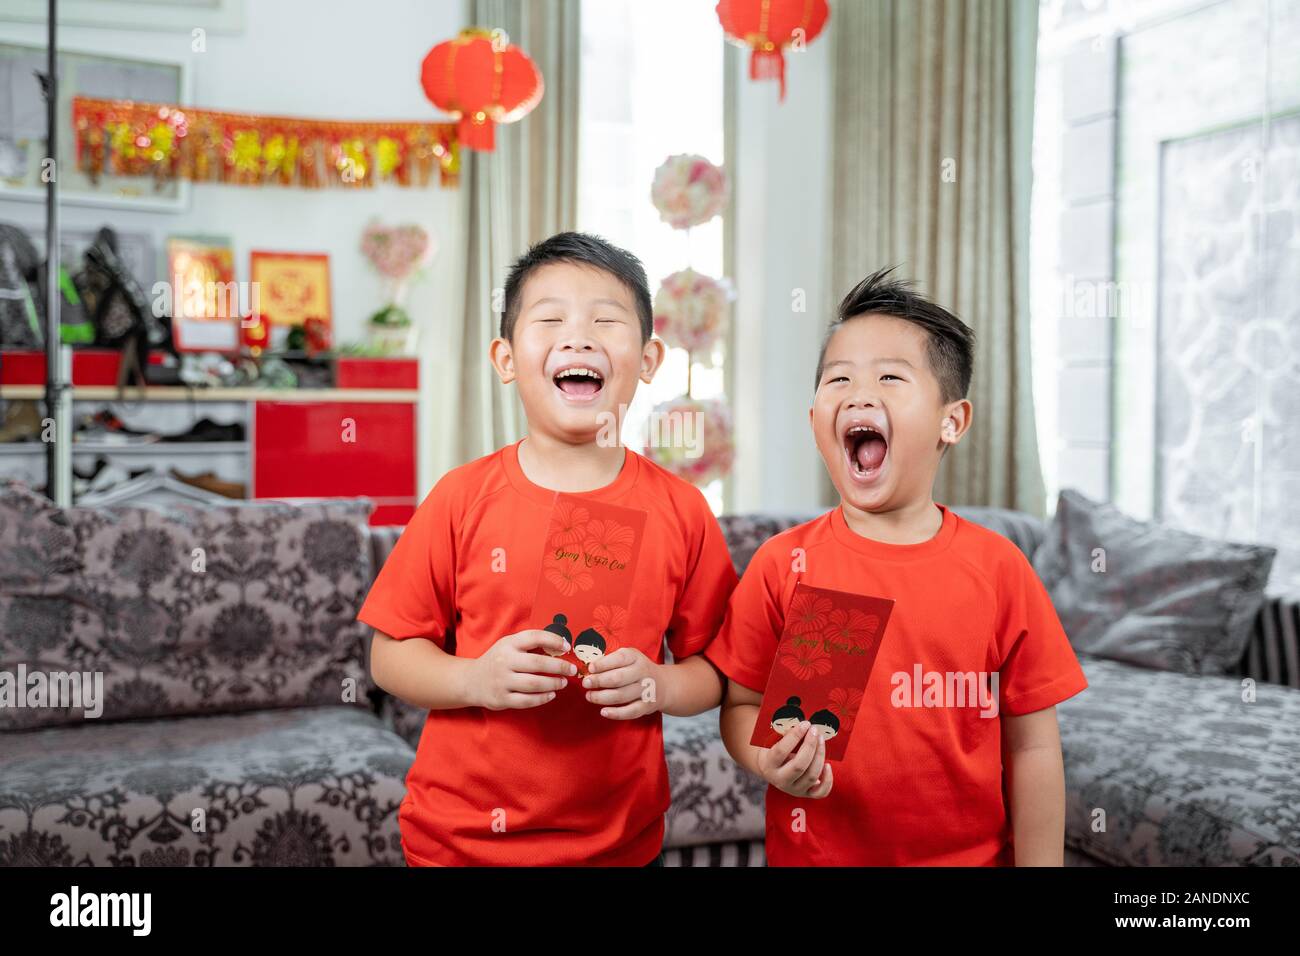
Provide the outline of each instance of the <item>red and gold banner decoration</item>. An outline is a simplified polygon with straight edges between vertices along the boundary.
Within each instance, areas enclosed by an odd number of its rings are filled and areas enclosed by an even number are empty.
[[[730,39],[751,48],[750,79],[778,79],[780,84],[780,99],[784,101],[786,92],[784,51],[792,46],[798,49],[815,38],[823,29],[829,16],[827,0],[719,0],[716,11],[724,31]]]
[[[494,147],[494,124],[517,121],[533,109],[544,95],[544,82],[540,71],[524,51],[510,42],[503,31],[468,27],[455,38],[438,44],[427,53],[421,65],[421,83],[427,97],[441,110],[459,118],[458,136],[462,144],[474,150],[492,151]]]
[[[453,122],[351,122],[231,113],[162,104],[77,97],[72,102],[78,166],[94,183],[103,172],[126,176],[149,175],[161,182],[177,179],[259,186],[366,187],[382,181],[418,187],[426,186],[436,168],[442,186],[456,185],[459,171],[459,147]]]

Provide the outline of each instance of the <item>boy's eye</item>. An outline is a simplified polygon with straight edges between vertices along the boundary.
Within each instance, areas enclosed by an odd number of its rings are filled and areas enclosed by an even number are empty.
[[[886,374],[881,376],[881,380],[890,379],[894,379],[900,381],[905,381],[898,376],[891,374]]]
[[[838,376],[827,381],[827,384],[832,384],[838,382],[844,381],[848,381],[847,376]]]

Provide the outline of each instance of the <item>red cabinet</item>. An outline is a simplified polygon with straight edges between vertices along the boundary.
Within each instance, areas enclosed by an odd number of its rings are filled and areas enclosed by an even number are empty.
[[[418,360],[412,358],[361,357],[339,356],[335,362],[335,386],[339,388],[373,388],[418,390],[419,367]]]
[[[253,497],[368,497],[376,502],[371,525],[405,524],[415,511],[417,474],[416,403],[345,401],[256,401],[254,414]]]
[[[116,384],[122,353],[114,349],[78,348],[72,351],[72,382],[78,385],[111,386]],[[2,350],[0,354],[0,385],[45,385],[46,357],[44,352],[36,350]],[[148,355],[151,365],[161,361],[163,354],[152,350]]]
[[[182,468],[197,473],[204,465],[203,453],[215,456],[205,464],[223,479],[247,484],[250,498],[370,497],[375,503],[371,525],[406,524],[416,507],[418,445],[417,410],[419,367],[416,358],[336,357],[333,388],[306,388],[278,392],[252,387],[190,389],[176,386],[131,387],[121,404],[116,382],[121,353],[114,350],[77,348],[72,351],[73,397],[78,415],[107,405],[136,428],[178,432],[202,416],[213,415],[223,425],[237,417],[248,427],[247,446],[230,442],[173,444],[165,442],[118,448],[101,445],[81,446],[83,456],[103,455],[120,461],[124,468],[138,468],[145,452],[160,463],[183,452]],[[44,354],[38,351],[0,350],[0,399],[43,400]],[[186,409],[185,422],[167,422],[166,409]],[[236,456],[238,474],[223,460]],[[161,358],[161,353],[151,353],[150,362]]]

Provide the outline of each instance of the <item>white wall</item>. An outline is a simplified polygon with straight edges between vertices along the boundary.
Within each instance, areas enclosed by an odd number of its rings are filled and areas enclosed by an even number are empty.
[[[737,288],[734,381],[737,439],[734,497],[736,510],[810,511],[820,507],[823,469],[808,422],[820,340],[840,297],[829,286],[829,219],[832,73],[829,36],[817,37],[803,52],[787,54],[787,99],[779,103],[776,81],[750,81],[747,50],[738,58],[735,177],[735,277]],[[806,311],[794,312],[795,290],[804,290]]]
[[[433,120],[439,117],[419,86],[419,64],[430,46],[454,35],[467,21],[464,0],[377,0],[360,6],[323,4],[317,0],[248,0],[241,34],[208,33],[206,53],[191,53],[189,33],[64,26],[59,30],[61,47],[122,56],[188,62],[191,72],[192,105],[234,111],[359,120]],[[328,253],[330,259],[335,340],[341,344],[363,339],[366,318],[382,303],[382,283],[358,251],[361,231],[372,217],[387,223],[416,222],[430,230],[441,249],[428,276],[413,288],[407,307],[423,327],[421,421],[425,437],[421,444],[419,492],[422,496],[447,465],[437,461],[430,431],[455,405],[440,389],[437,345],[447,322],[460,321],[463,306],[465,209],[459,192],[432,186],[424,190],[383,187],[353,191],[195,184],[189,209],[175,214],[66,205],[62,211],[62,227],[68,230],[92,230],[108,222],[121,232],[149,232],[159,250],[168,235],[194,233],[224,235],[233,239],[238,280],[247,280],[250,249]],[[44,226],[43,204],[0,199],[0,220]],[[45,25],[0,23],[0,39],[43,45]]]

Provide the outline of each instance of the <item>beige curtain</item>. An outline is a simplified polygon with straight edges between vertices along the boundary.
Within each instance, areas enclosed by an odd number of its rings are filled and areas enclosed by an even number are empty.
[[[437,428],[455,431],[449,438],[455,465],[473,460],[523,436],[526,423],[513,386],[501,386],[488,361],[488,347],[499,327],[505,279],[510,263],[531,244],[559,231],[576,228],[579,66],[579,0],[474,0],[471,7],[472,25],[506,30],[511,42],[523,48],[537,64],[545,82],[545,94],[536,108],[521,121],[496,128],[496,149],[490,154],[464,150],[461,188],[467,205],[467,262],[464,315],[447,346],[461,358],[453,367],[460,377],[460,408],[439,410]]]
[[[975,329],[978,343],[972,388],[973,426],[956,450],[947,454],[936,483],[935,498],[942,503],[1005,506],[1043,515],[1044,491],[1037,450],[1030,379],[1027,243],[1037,3],[1029,0],[857,0],[835,4],[830,28],[834,38],[833,259],[831,272],[836,301],[864,275],[884,265],[899,265],[899,274],[916,279],[920,290],[957,314]]]

